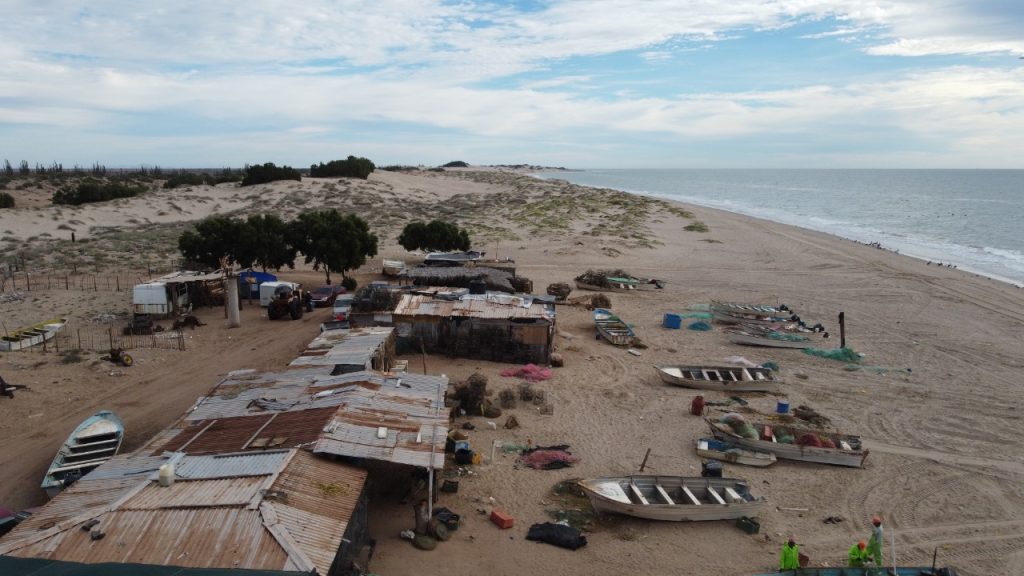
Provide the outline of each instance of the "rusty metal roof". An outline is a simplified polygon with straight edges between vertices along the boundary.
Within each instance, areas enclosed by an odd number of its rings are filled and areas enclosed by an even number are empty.
[[[308,345],[306,350],[289,365],[298,367],[315,366],[356,365],[368,370],[372,368],[372,358],[384,348],[394,332],[394,328],[371,327],[346,330],[328,330],[323,332]]]
[[[194,421],[166,443],[155,447],[155,454],[180,451],[190,454],[212,454],[252,450],[264,450],[268,448],[288,448],[297,447],[314,442],[335,410],[331,407],[310,408],[305,410],[264,412],[262,414]]]
[[[291,450],[220,457],[172,455],[169,460],[146,456],[129,456],[112,459],[113,464],[96,479],[84,478],[60,494],[0,541],[0,554],[92,563],[122,562],[193,567],[245,568],[328,572],[348,522],[362,492],[366,477],[366,471],[317,457],[305,451]],[[195,479],[179,478],[169,487],[158,486],[151,466],[160,461],[174,461],[179,470]],[[92,541],[89,531],[77,529],[90,518],[100,520],[94,528],[105,532],[105,538]],[[222,467],[221,477],[216,476],[218,464]]]
[[[525,319],[552,320],[554,316],[553,306],[529,298],[499,294],[488,294],[484,295],[467,295],[456,301],[431,299],[428,295],[404,295],[398,304],[393,314],[397,321],[401,317],[419,316],[484,318],[491,319]]]

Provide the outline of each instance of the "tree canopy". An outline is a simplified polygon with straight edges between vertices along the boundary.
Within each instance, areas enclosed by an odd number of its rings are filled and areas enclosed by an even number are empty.
[[[246,186],[282,180],[292,180],[301,181],[301,176],[298,171],[288,166],[277,167],[274,163],[269,162],[262,165],[247,165],[245,168],[245,174],[241,182],[241,186]]]
[[[238,254],[238,263],[244,267],[259,266],[265,273],[267,269],[278,270],[285,266],[293,269],[297,250],[289,242],[289,227],[281,218],[273,214],[261,215],[249,215],[241,230],[241,247]]]
[[[454,224],[438,220],[434,220],[428,223],[417,221],[406,225],[398,239],[399,244],[409,251],[415,250],[436,251],[469,250],[471,243],[468,232]]]
[[[245,224],[237,219],[220,215],[214,215],[197,222],[194,230],[187,230],[182,233],[178,241],[179,249],[185,259],[197,263],[210,269],[216,269],[220,267],[221,258],[227,258],[228,264],[238,263],[238,252],[244,252],[241,239],[242,231]]]
[[[315,177],[345,177],[366,179],[376,168],[373,162],[368,159],[361,157],[358,158],[350,155],[346,160],[335,160],[331,161],[326,164],[322,163],[311,165],[310,170],[310,176]]]
[[[307,264],[312,263],[315,270],[324,269],[327,283],[331,283],[331,272],[340,272],[344,279],[346,271],[358,268],[364,264],[367,258],[377,255],[377,237],[369,231],[368,223],[352,213],[343,215],[335,209],[326,210],[303,212],[290,225],[292,246],[304,255],[304,259]]]

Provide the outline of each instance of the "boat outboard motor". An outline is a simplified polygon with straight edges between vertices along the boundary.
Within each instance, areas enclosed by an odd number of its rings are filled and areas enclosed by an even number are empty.
[[[702,477],[721,478],[723,474],[722,464],[719,460],[710,459],[709,460],[702,462],[702,470],[701,475]]]
[[[798,315],[794,314],[790,316],[790,321],[797,322],[799,322],[801,319]]]
[[[791,311],[789,307],[787,305],[783,304],[781,304],[778,308],[779,311]]]

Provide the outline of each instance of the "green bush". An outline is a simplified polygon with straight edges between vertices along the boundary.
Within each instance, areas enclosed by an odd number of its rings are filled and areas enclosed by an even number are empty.
[[[427,223],[417,221],[406,225],[398,239],[399,244],[409,251],[420,249],[428,251],[435,251],[468,250],[471,244],[468,232],[454,224],[437,220]]]
[[[74,187],[65,187],[55,192],[51,200],[55,204],[82,205],[81,204],[107,201],[120,198],[134,197],[146,191],[143,186],[131,186],[116,182],[104,182],[91,178],[87,178]]]
[[[6,192],[0,192],[0,208],[15,208],[15,201],[12,195]]]
[[[342,279],[341,285],[349,292],[353,292],[357,287],[357,282],[354,277],[347,276]]]
[[[274,163],[266,163],[262,165],[247,165],[245,169],[245,175],[241,181],[241,186],[246,186],[283,180],[292,180],[301,181],[301,176],[298,171],[288,166],[277,167]]]
[[[346,160],[337,160],[331,161],[326,164],[322,163],[310,166],[310,176],[315,177],[343,177],[358,178],[366,180],[368,177],[376,168],[373,162],[368,159],[362,157],[358,158],[350,155]]]

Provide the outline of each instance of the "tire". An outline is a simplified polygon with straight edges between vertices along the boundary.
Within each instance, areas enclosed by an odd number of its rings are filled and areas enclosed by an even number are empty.
[[[278,317],[275,311],[273,303],[272,304],[268,306],[267,313],[269,319],[272,320],[276,320]]]
[[[125,367],[129,367],[134,364],[134,360],[130,354],[122,353],[121,358],[121,362]]]
[[[290,316],[292,320],[299,320],[302,316],[302,308],[301,303],[297,300],[293,300],[288,304],[289,312]]]

